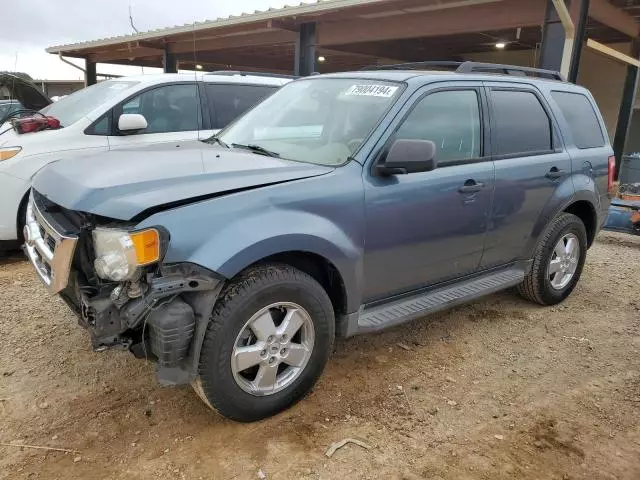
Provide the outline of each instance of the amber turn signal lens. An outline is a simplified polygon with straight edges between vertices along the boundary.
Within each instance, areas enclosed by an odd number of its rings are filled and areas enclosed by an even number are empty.
[[[21,147],[10,147],[6,148],[0,149],[0,161],[7,160],[18,154],[21,150]]]
[[[154,229],[149,229],[137,232],[130,233],[130,237],[134,245],[138,265],[147,265],[156,262],[160,259],[160,237],[158,231]]]

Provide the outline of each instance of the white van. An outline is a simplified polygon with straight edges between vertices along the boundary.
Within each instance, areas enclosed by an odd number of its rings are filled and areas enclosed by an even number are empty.
[[[101,82],[72,94],[40,110],[42,114],[59,120],[61,128],[43,130],[30,133],[21,133],[8,122],[0,125],[0,238],[0,248],[15,244],[21,237],[25,206],[32,177],[49,163],[78,155],[146,144],[204,139],[209,137],[251,107],[292,79],[283,75],[222,71],[210,73],[149,75],[119,78]]]

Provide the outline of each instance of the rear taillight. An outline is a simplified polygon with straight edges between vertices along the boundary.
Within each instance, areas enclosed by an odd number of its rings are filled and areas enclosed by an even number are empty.
[[[615,180],[616,166],[615,156],[610,156],[608,159],[608,179],[607,188],[609,195],[613,192]]]

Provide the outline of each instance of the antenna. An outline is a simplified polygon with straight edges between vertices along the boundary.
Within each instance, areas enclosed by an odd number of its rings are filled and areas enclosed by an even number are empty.
[[[139,30],[135,27],[132,14],[132,7],[130,3],[128,7],[129,14],[129,18],[130,24],[135,33],[138,34],[139,32]],[[144,68],[145,67],[141,66],[141,72],[144,76]]]
[[[132,7],[130,4],[128,8],[129,12],[129,18],[130,24],[132,28],[135,32],[136,34],[140,32],[138,30],[135,26],[133,21],[132,12]]]
[[[14,99],[12,98],[13,97],[15,90],[15,80],[17,72],[18,56],[18,51],[16,51],[15,54],[14,70],[13,72],[12,85],[10,94],[10,99]]]
[[[197,87],[198,84],[197,79],[197,71],[196,38],[196,22],[194,21],[192,30],[193,46],[194,70],[194,81],[196,100],[197,107],[195,112],[196,116],[196,124],[198,128],[198,132],[202,128],[200,124],[198,112],[202,111],[201,110],[201,103],[199,95],[200,90]],[[202,118],[202,126],[204,126],[204,118]],[[204,112],[201,113],[204,115]],[[178,70],[176,67],[176,71]]]

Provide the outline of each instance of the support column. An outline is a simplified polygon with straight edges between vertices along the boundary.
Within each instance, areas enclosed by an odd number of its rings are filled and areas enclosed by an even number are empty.
[[[175,54],[169,51],[169,44],[165,44],[164,49],[163,59],[163,63],[164,73],[178,73],[177,66],[177,58]]]
[[[96,63],[89,61],[87,58],[85,61],[85,86],[89,86],[97,83],[97,76]]]
[[[628,65],[622,96],[613,145],[616,162],[616,173],[615,178],[617,179],[628,135],[635,104],[638,87],[638,67],[632,65]],[[631,51],[630,56],[636,58],[640,58],[640,39],[633,39],[631,46]]]
[[[588,16],[590,0],[580,0],[579,11],[573,48],[569,73],[567,80],[572,83],[577,83],[582,50],[586,39],[586,29],[588,21]]]
[[[560,72],[561,68],[565,37],[565,30],[556,10],[552,0],[547,0],[545,15],[545,19],[542,32],[542,40],[539,67],[541,68]]]
[[[315,71],[316,53],[316,26],[315,22],[301,24],[297,33],[295,53],[294,75],[305,76],[311,75]]]

